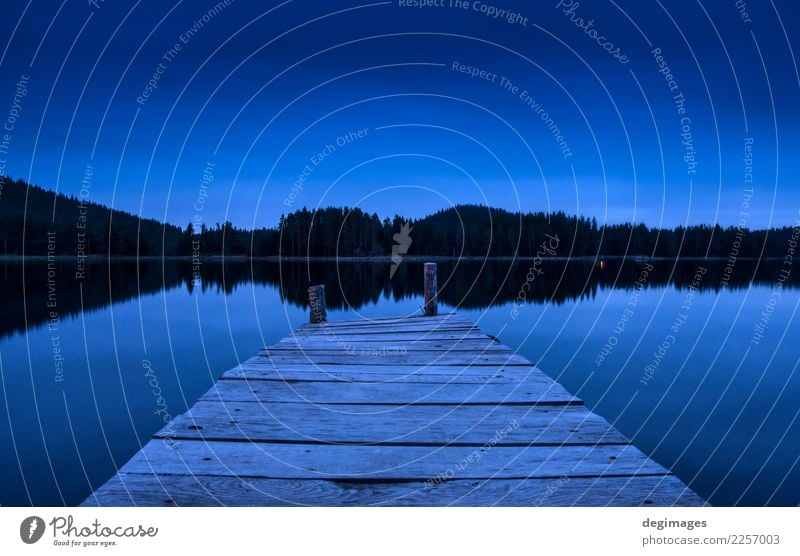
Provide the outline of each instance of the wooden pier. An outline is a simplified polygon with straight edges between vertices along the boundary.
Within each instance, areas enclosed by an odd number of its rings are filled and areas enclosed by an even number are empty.
[[[117,474],[83,503],[88,506],[206,506],[351,505],[574,506],[705,505],[702,500],[666,469],[646,456],[606,421],[529,362],[458,314],[438,315],[434,315],[327,323],[317,310],[317,323],[304,325],[293,334],[222,375],[218,382],[190,409],[154,436]]]

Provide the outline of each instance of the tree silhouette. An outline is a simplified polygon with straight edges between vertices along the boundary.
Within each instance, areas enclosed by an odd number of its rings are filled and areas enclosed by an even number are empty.
[[[558,237],[557,257],[613,256],[750,258],[787,256],[791,240],[797,242],[796,229],[785,227],[762,230],[749,230],[705,224],[669,229],[649,228],[643,224],[616,224],[599,226],[595,219],[558,212],[551,213],[537,212],[519,213],[476,205],[458,205],[412,221],[398,215],[383,220],[358,208],[329,207],[311,211],[304,208],[281,217],[277,227],[246,230],[227,222],[209,227],[202,223],[199,230],[190,222],[185,229],[47,190],[20,180],[3,179],[4,186],[0,198],[0,254],[136,256],[177,256],[336,257],[390,256],[395,235],[406,225],[411,227],[409,256],[525,257],[552,256],[551,252],[543,253],[541,246],[551,237]]]

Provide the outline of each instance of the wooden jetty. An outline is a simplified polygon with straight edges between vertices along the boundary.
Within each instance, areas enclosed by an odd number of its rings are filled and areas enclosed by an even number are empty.
[[[324,311],[324,291],[310,288],[313,324],[304,325],[291,335],[223,374],[218,381],[193,407],[155,435],[118,473],[83,502],[88,506],[277,506],[281,505],[504,506],[693,506],[706,504],[669,471],[638,450],[622,434],[531,363],[458,314],[437,315],[435,300],[425,305],[427,316],[327,323]],[[435,271],[433,285],[427,296],[435,296]]]

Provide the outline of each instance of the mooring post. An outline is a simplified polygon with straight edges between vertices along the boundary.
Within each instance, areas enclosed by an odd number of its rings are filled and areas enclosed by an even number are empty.
[[[424,263],[424,316],[436,316],[438,312],[437,307],[437,287],[437,267],[436,263]]]
[[[325,285],[316,285],[308,287],[308,299],[310,307],[310,323],[314,324],[327,322],[327,317],[325,299]]]

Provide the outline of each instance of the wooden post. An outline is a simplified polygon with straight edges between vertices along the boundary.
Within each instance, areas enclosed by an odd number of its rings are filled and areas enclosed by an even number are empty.
[[[424,316],[436,316],[438,312],[437,307],[437,297],[438,293],[437,278],[437,267],[436,263],[424,263]]]
[[[325,285],[316,285],[308,288],[308,297],[310,308],[310,323],[314,324],[327,322],[327,317],[325,301]]]

